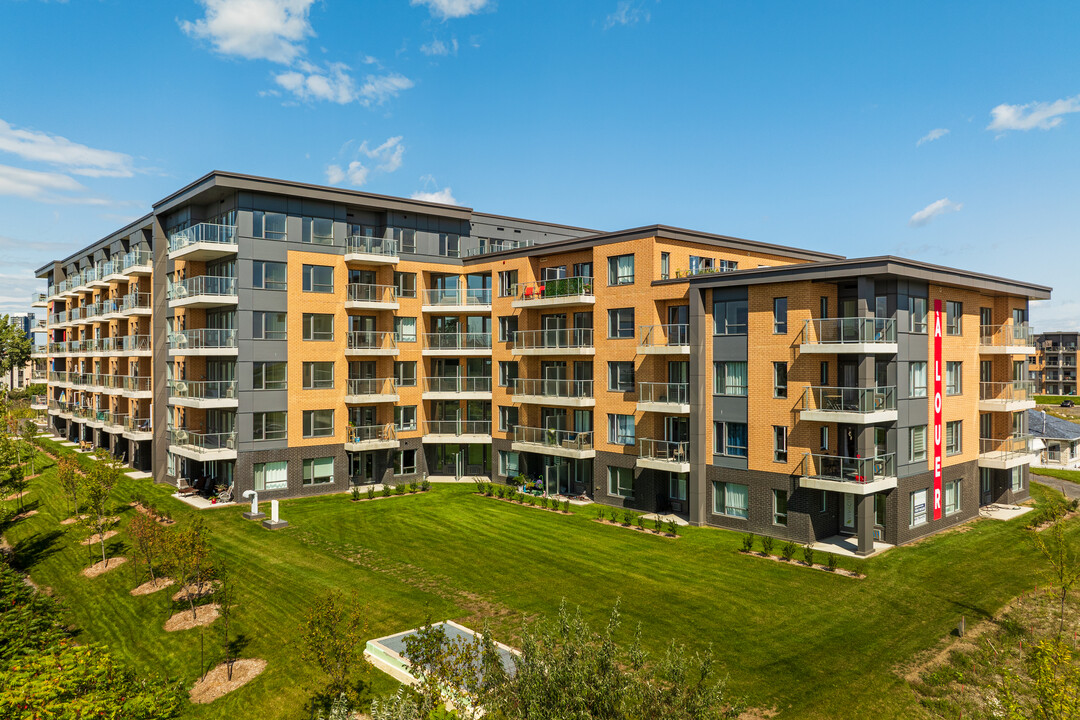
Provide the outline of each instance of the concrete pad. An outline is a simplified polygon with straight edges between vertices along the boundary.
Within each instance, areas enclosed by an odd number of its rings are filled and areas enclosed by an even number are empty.
[[[667,523],[674,520],[677,526],[688,526],[689,524],[688,520],[680,516],[671,513],[665,514],[650,513],[642,515],[642,519],[648,521],[653,521],[657,519],[664,523]]]
[[[1033,510],[1033,507],[1028,507],[1016,505],[998,504],[992,504],[980,508],[980,517],[997,520],[1001,520],[1006,521],[1011,520]]]
[[[265,513],[259,512],[257,513],[246,512],[242,513],[242,517],[247,520],[262,520],[267,517]]]
[[[137,479],[149,479],[153,477],[152,473],[143,471],[131,471],[127,473],[130,478]]]
[[[288,521],[278,519],[278,521],[269,520],[265,520],[261,523],[263,527],[269,530],[275,530],[284,528],[289,526]]]
[[[867,555],[857,555],[858,540],[855,536],[836,535],[811,544],[812,550],[830,553],[842,556],[857,558],[867,558],[875,556],[894,547],[890,544],[874,541],[873,546],[873,552]]]
[[[185,496],[175,494],[171,497],[198,509],[209,509],[229,507],[235,506],[238,503],[232,502],[225,503],[221,502],[212,504],[210,500],[197,495]]]

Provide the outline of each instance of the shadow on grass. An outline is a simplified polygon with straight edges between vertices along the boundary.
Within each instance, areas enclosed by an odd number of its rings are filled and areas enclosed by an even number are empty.
[[[64,535],[58,529],[46,532],[34,534],[14,545],[10,561],[11,566],[18,571],[26,572],[32,567],[59,551],[58,542]]]
[[[308,700],[303,707],[301,716],[313,720],[323,720],[331,717],[331,708],[339,698],[340,694],[332,692],[328,687],[315,692]],[[350,708],[353,712],[362,707],[368,707],[374,696],[370,688],[370,684],[366,677],[355,681],[345,694]]]

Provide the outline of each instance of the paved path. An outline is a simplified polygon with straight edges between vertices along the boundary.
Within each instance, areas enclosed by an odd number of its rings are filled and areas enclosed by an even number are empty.
[[[1080,484],[1050,476],[1032,474],[1031,477],[1034,481],[1059,490],[1065,493],[1065,495],[1071,499],[1080,499]]]

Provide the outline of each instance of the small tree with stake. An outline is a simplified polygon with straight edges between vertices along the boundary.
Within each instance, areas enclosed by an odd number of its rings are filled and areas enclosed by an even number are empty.
[[[1057,520],[1046,532],[1032,532],[1035,545],[1051,566],[1051,574],[1060,592],[1060,603],[1058,637],[1063,633],[1066,600],[1071,590],[1080,578],[1080,560],[1064,536],[1063,521]],[[1049,535],[1052,539],[1048,543],[1044,535]]]
[[[306,662],[316,664],[329,678],[329,691],[335,695],[352,690],[351,679],[358,663],[365,663],[359,651],[366,629],[364,620],[355,598],[350,602],[339,592],[332,592],[314,600],[311,604],[301,627],[301,658]]]
[[[208,537],[209,533],[203,518],[197,517],[186,528],[171,535],[170,549],[176,579],[181,585],[182,590],[191,610],[193,619],[197,619],[197,608],[195,601],[197,594],[201,592],[203,583],[208,582],[212,572]]]
[[[57,472],[57,481],[65,497],[65,501],[71,500],[73,506],[72,514],[78,514],[79,508],[79,491],[82,477],[78,470],[77,463],[73,456],[65,454],[59,458]]]
[[[88,521],[100,544],[103,564],[107,568],[105,533],[115,521],[109,515],[109,503],[112,492],[121,474],[119,463],[114,457],[102,451],[98,453],[97,460],[86,477],[85,483],[89,514]]]
[[[136,566],[140,555],[147,566],[151,580],[156,584],[157,580],[154,570],[155,561],[166,542],[165,531],[154,519],[142,513],[137,513],[128,524],[127,531],[132,540]]]
[[[38,450],[39,442],[37,431],[32,422],[26,421],[22,425],[20,436],[28,452],[28,462],[30,466],[29,476],[36,475],[36,455]]]
[[[219,586],[215,592],[219,606],[220,620],[219,627],[225,659],[227,677],[230,682],[233,676],[233,668],[236,658],[236,649],[233,641],[230,637],[230,631],[235,618],[236,605],[238,600],[235,584],[229,572],[226,567],[220,566],[218,573]]]

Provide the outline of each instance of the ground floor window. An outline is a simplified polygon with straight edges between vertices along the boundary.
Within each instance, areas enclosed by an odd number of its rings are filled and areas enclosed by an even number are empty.
[[[688,483],[689,473],[669,473],[669,496],[671,499],[683,501],[687,500],[688,494]]]
[[[748,486],[743,484],[719,482],[713,482],[713,513],[742,518],[748,518]]]
[[[1023,490],[1023,467],[1015,467],[1010,470],[1010,489],[1014,492],[1018,492]]]
[[[945,515],[947,516],[955,513],[960,510],[960,481],[945,482],[944,490],[945,498]]]
[[[516,477],[519,473],[519,453],[508,451],[499,451],[499,471],[501,475],[508,477]]]
[[[395,453],[394,475],[408,475],[416,473],[416,449],[405,449]]]
[[[628,468],[608,467],[609,495],[633,499],[633,468]]]
[[[788,524],[787,501],[787,490],[773,490],[773,524],[785,526]]]
[[[883,493],[879,493],[874,496],[875,508],[875,524],[879,526],[884,527],[886,523],[886,512],[887,496]]]
[[[253,467],[254,489],[258,491],[286,489],[287,485],[287,462],[283,461],[255,463]]]
[[[927,523],[927,490],[923,489],[911,493],[911,508],[910,523],[911,527],[918,526]]]
[[[312,485],[332,483],[334,480],[334,457],[319,458],[305,459],[303,462],[303,476],[302,485]]]

